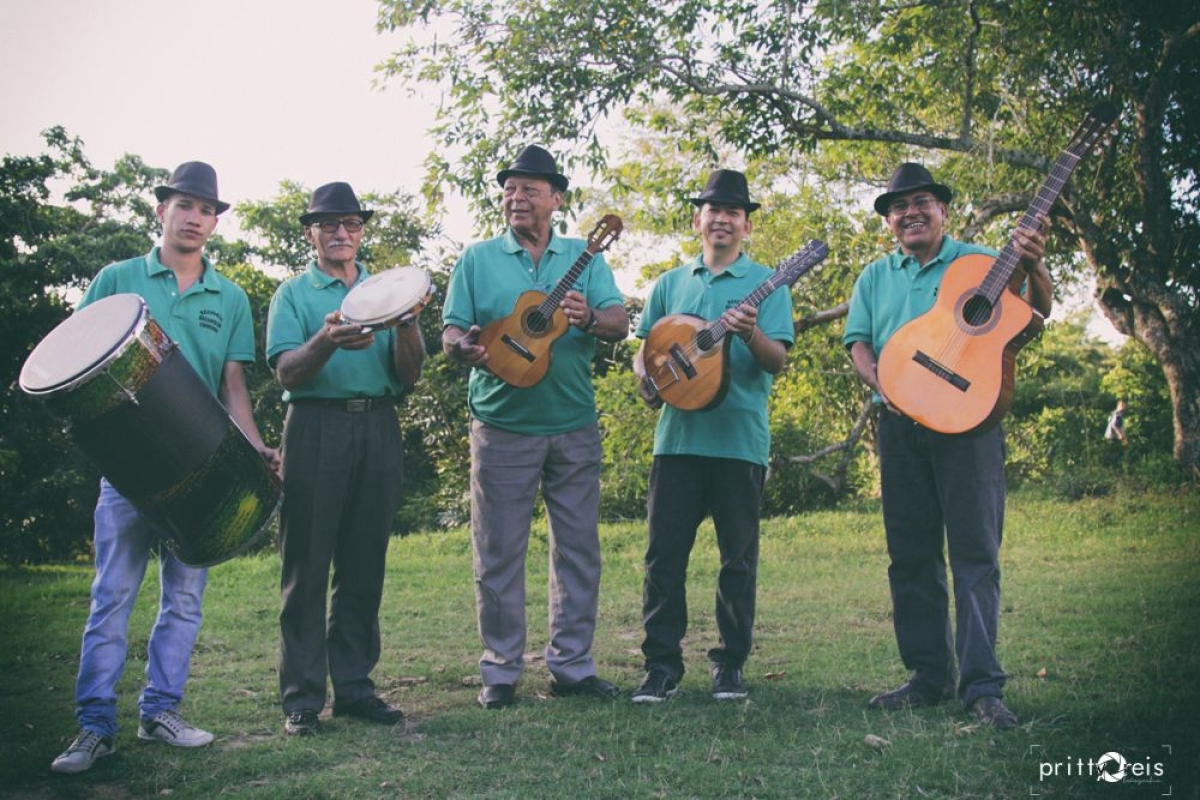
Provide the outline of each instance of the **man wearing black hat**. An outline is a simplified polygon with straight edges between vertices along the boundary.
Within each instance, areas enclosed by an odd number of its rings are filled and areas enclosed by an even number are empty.
[[[161,586],[159,613],[147,646],[146,685],[139,699],[140,721],[137,738],[182,747],[200,747],[212,741],[212,734],[187,723],[178,712],[201,619],[206,569],[186,566],[159,542],[170,534],[141,513],[103,478],[96,508],[94,538],[96,571],[88,620],[84,630],[76,692],[76,710],[80,731],[74,741],[52,764],[52,771],[71,774],[89,770],[96,758],[113,753],[116,730],[116,687],[124,668],[128,642],[128,621],[152,553],[157,549]],[[121,292],[140,295],[154,320],[180,348],[185,358],[266,460],[277,466],[278,454],[263,443],[253,418],[242,365],[255,359],[253,321],[245,291],[215,271],[202,250],[228,204],[218,200],[216,172],[205,162],[187,162],[176,168],[166,185],[156,187],[157,215],[162,227],[161,243],[144,256],[106,266],[94,277],[78,307]]]
[[[643,595],[645,678],[632,697],[634,703],[659,703],[676,694],[685,670],[681,642],[687,630],[686,572],[699,525],[707,514],[713,518],[721,561],[716,596],[716,619],[721,642],[708,651],[714,699],[735,700],[748,696],[743,669],[750,652],[755,612],[761,500],[769,454],[767,403],[775,374],[782,369],[794,337],[790,292],[773,292],[757,308],[742,301],[771,276],[772,270],[751,260],[741,249],[753,226],[749,215],[761,205],[750,201],[745,175],[735,170],[714,170],[701,194],[694,199],[693,227],[701,239],[702,253],[693,261],[659,276],[647,302],[636,335],[644,340],[657,321],[670,314],[692,314],[708,320],[720,319],[731,334],[728,393],[718,407],[688,412],[663,403],[646,375],[644,342],[634,362],[641,398],[654,407],[663,406],[656,429],[648,497],[648,539]]]
[[[996,655],[1000,589],[999,549],[1001,541],[1005,493],[1003,432],[999,426],[977,433],[950,435],[934,432],[901,415],[881,392],[876,370],[876,359],[893,332],[933,307],[943,274],[956,258],[976,252],[995,257],[996,251],[957,241],[944,232],[951,192],[918,163],[901,164],[873,206],[885,218],[900,247],[868,265],[856,281],[843,337],[857,372],[888,412],[878,415],[877,436],[895,632],[903,663],[913,673],[903,686],[870,699],[871,707],[887,710],[936,704],[955,696],[982,723],[1002,730],[1016,726],[1017,718],[1002,702],[1005,678]],[[1052,288],[1044,260],[1045,234],[1018,227],[1012,240],[1026,274],[1027,301],[1044,316],[1051,312]],[[956,623],[952,639],[942,541],[947,542],[955,595]]]
[[[551,223],[569,183],[548,151],[530,145],[498,177],[507,229],[502,236],[467,247],[452,274],[443,314],[443,348],[449,358],[473,366],[469,383],[472,519],[478,626],[484,649],[480,664],[483,688],[477,700],[486,709],[502,709],[514,703],[516,683],[523,671],[526,636],[524,574],[533,506],[540,486],[550,521],[550,639],[545,652],[554,695],[612,699],[620,690],[596,675],[592,655],[601,568],[598,528],[601,449],[591,373],[596,338],[614,342],[628,335],[628,317],[611,271],[600,253],[593,257],[560,304],[572,329],[553,343],[547,376],[530,388],[512,387],[485,369],[489,354],[475,341],[481,327],[511,314],[521,294],[534,289],[549,295],[587,247],[583,240],[556,236]]]
[[[306,271],[280,284],[271,302],[268,321],[267,358],[284,390],[283,399],[289,405],[283,434],[284,496],[280,520],[282,580],[280,691],[288,735],[310,735],[320,730],[318,715],[325,706],[327,675],[334,689],[334,716],[350,716],[385,725],[400,722],[403,713],[377,696],[370,675],[380,656],[379,610],[383,588],[386,552],[403,483],[402,441],[396,413],[397,401],[419,380],[425,349],[415,315],[377,332],[343,321],[339,311],[346,294],[370,274],[356,258],[371,211],[363,209],[349,184],[338,182],[319,186],[299,220],[316,254]],[[333,569],[328,618],[325,613],[331,563]]]

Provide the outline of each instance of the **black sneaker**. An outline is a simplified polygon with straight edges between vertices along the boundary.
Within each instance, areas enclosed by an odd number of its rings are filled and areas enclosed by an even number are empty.
[[[285,724],[285,733],[294,736],[307,736],[314,735],[320,732],[321,726],[317,711],[309,709],[291,712],[287,717]]]
[[[586,696],[604,700],[613,700],[619,695],[621,690],[610,682],[593,675],[575,683],[561,683],[552,679],[550,686],[550,693],[557,697]]]
[[[740,667],[714,662],[711,666],[712,682],[712,697],[717,700],[736,700],[745,699],[748,695],[748,690],[744,682],[743,671]]]
[[[978,719],[981,724],[991,726],[998,730],[1008,730],[1018,726],[1018,717],[1006,707],[1001,698],[993,696],[981,696],[970,706],[971,713]]]
[[[641,685],[634,691],[631,698],[633,703],[661,703],[678,694],[678,680],[663,669],[651,669],[647,674]]]

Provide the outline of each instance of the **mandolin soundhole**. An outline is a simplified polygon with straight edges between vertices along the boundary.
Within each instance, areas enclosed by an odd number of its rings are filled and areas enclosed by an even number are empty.
[[[532,334],[541,334],[548,328],[548,318],[536,307],[529,312],[525,318],[525,327],[526,331]]]
[[[696,345],[702,352],[706,352],[712,349],[715,344],[713,336],[710,330],[705,329],[698,332],[696,338]]]

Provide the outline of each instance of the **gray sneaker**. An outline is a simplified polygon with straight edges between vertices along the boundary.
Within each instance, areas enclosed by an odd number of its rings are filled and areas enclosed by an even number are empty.
[[[93,764],[97,758],[114,753],[115,747],[111,738],[102,736],[94,731],[84,729],[80,731],[75,739],[68,748],[53,761],[51,767],[52,771],[65,774],[75,774],[88,770]]]
[[[177,711],[166,710],[149,719],[142,719],[139,725],[138,738],[145,741],[162,741],[172,746],[192,748],[207,745],[213,741],[214,735],[187,723]]]

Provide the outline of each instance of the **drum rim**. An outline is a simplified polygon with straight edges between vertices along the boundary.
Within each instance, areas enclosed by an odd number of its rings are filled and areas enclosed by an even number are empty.
[[[393,267],[371,275],[351,289],[341,303],[340,311],[344,320],[348,323],[365,326],[377,325],[401,316],[416,307],[428,296],[433,285],[431,276],[423,269],[410,265]],[[413,298],[410,305],[384,314],[361,318],[352,316],[346,312],[346,303],[353,296],[354,292],[372,282],[398,271],[402,271],[417,275],[424,279],[424,286],[421,292]]]
[[[30,353],[26,359],[18,379],[18,384],[23,391],[34,396],[48,395],[65,390],[69,391],[87,382],[122,354],[131,344],[136,337],[132,335],[146,324],[147,317],[147,306],[143,298],[133,293],[117,293],[100,299],[74,312],[71,316],[90,308],[94,308],[113,298],[133,297],[137,300],[138,311],[129,327],[105,353],[90,365],[79,372],[52,385],[34,388],[26,382],[26,370],[43,344],[47,342],[59,326],[55,326]],[[68,316],[63,322],[72,317]]]

